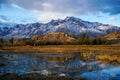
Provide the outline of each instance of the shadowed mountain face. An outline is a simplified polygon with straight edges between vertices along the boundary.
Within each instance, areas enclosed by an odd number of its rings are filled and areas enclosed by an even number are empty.
[[[4,27],[0,27],[0,36],[4,37],[5,38],[12,38],[10,37],[19,38],[30,38],[35,35],[42,35],[52,32],[62,32],[73,35],[74,36],[78,38],[82,33],[86,33],[89,37],[101,37],[109,33],[114,32],[120,32],[120,27],[108,25],[96,22],[92,22],[84,21],[80,19],[73,17],[68,17],[63,20],[57,19],[59,20],[53,20],[45,24],[40,23],[26,24],[27,25],[19,24],[18,25],[11,27],[7,27],[5,30]]]

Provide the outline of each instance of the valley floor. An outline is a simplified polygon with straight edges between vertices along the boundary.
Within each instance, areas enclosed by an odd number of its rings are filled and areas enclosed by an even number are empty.
[[[34,52],[40,52],[55,53],[70,53],[75,52],[86,51],[90,50],[91,51],[111,51],[120,52],[120,46],[116,45],[46,45],[44,46],[3,46],[3,48],[4,49],[0,50],[0,53],[19,53],[24,52],[22,53],[26,52],[28,53],[31,52],[29,53]]]

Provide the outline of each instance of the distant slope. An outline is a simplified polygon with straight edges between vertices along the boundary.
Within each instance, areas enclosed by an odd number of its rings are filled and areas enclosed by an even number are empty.
[[[110,40],[115,40],[120,39],[120,33],[116,33],[118,32],[114,33],[111,33],[104,36],[105,39]]]
[[[120,45],[120,33],[114,32],[116,33],[111,33],[104,36],[103,38],[107,40],[108,42],[108,44],[115,44]]]

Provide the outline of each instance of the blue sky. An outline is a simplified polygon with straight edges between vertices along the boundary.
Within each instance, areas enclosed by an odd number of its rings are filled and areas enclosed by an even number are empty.
[[[120,0],[0,0],[0,22],[18,23],[25,23],[23,24],[30,23],[39,22],[44,23],[49,21],[53,19],[59,19],[57,18],[63,19],[68,16],[72,16],[80,18],[84,20],[90,21],[93,22],[99,22],[107,24],[115,25],[120,26]]]

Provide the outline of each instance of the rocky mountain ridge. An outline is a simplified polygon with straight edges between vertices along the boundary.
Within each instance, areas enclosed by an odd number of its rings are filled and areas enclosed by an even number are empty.
[[[62,32],[68,34],[70,34],[77,38],[79,38],[82,33],[86,33],[89,37],[102,37],[107,34],[113,32],[120,32],[120,27],[114,26],[108,24],[104,24],[96,22],[90,22],[82,20],[78,18],[72,17],[67,17],[63,20],[59,19],[57,20],[51,20],[50,22],[43,24],[44,23],[40,23],[24,24],[26,25],[22,24],[18,24],[12,27],[0,27],[0,36],[6,39],[8,39],[12,37],[17,38],[30,38],[34,36],[35,35],[40,35],[40,36],[53,32]]]

